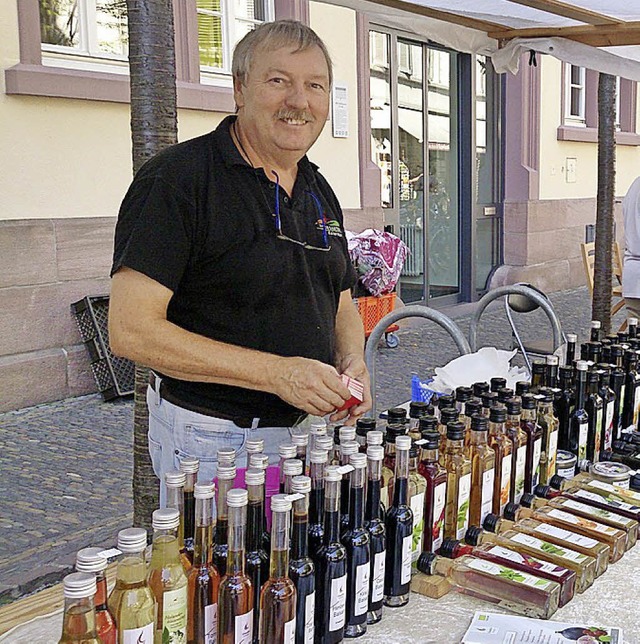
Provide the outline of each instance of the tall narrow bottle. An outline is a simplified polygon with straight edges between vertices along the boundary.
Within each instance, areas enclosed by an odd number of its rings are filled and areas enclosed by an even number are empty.
[[[565,366],[572,367],[574,361],[576,357],[576,351],[577,335],[568,333],[566,336],[567,345],[566,343],[566,351]]]
[[[537,474],[534,471],[530,489],[535,489],[536,485],[540,483],[546,484],[551,477],[555,474],[556,466],[558,443],[558,420],[554,414],[553,401],[554,403],[553,390],[549,389],[543,389],[538,408],[538,421],[542,431],[542,440],[541,451],[539,455],[539,466]]]
[[[284,488],[284,478],[285,480],[284,463],[288,460],[297,458],[297,447],[292,443],[285,443],[278,446],[278,451],[280,459],[279,462],[279,471],[280,475],[279,480],[279,492],[283,494]]]
[[[443,466],[447,473],[446,500],[444,530],[444,537],[458,538],[463,535],[468,526],[471,485],[471,463],[464,453],[463,447],[464,431],[464,423],[454,422],[448,424]]]
[[[199,469],[199,460],[195,458],[188,458],[180,460],[180,471],[185,472],[184,499],[184,547],[186,555],[190,563],[192,563],[194,554],[195,524],[195,511],[194,486],[197,481],[197,477]]]
[[[369,532],[371,565],[370,574],[369,604],[367,615],[367,624],[373,624],[379,622],[382,617],[386,555],[386,531],[380,498],[382,465],[384,453],[382,446],[370,446],[367,450],[367,463],[368,483],[366,491],[365,526]],[[436,446],[440,435],[435,431]]]
[[[638,412],[640,408],[640,373],[637,369],[637,356],[636,352],[632,350],[627,350],[624,355],[624,362],[626,374],[625,383],[625,394],[622,417],[622,429],[625,430],[632,425],[637,427],[638,421]]]
[[[297,597],[296,610],[296,631],[295,640],[296,644],[313,644],[315,628],[314,624],[315,598],[315,564],[309,555],[308,544],[308,527],[309,495],[311,491],[311,479],[306,476],[296,476],[292,481],[292,492],[297,497],[293,502],[293,522],[289,568],[289,576],[295,585]]]
[[[347,568],[346,551],[340,540],[339,530],[340,526],[340,485],[342,478],[341,468],[337,466],[326,466],[325,471],[324,504],[324,527],[323,542],[314,557],[316,568],[316,629],[315,640],[316,644],[336,644],[343,640],[346,612],[347,580]]]
[[[367,436],[369,432],[376,431],[376,422],[374,418],[367,417],[363,417],[356,420],[356,442],[358,442],[360,451],[365,453],[367,445]]]
[[[418,557],[422,553],[422,548],[424,528],[424,511],[426,488],[426,480],[418,471],[418,463],[420,452],[420,448],[414,440],[410,449],[409,470],[409,502],[413,515],[412,565],[415,567]]]
[[[216,455],[218,467],[223,466],[237,466],[236,460],[237,452],[235,448],[229,447],[222,447],[217,449]]]
[[[511,442],[512,448],[511,478],[509,496],[510,501],[519,503],[524,493],[526,470],[527,444],[527,435],[521,428],[521,402],[520,398],[510,398],[506,401],[507,417],[505,425],[506,434]]]
[[[585,405],[585,409],[589,418],[586,456],[587,460],[593,463],[598,462],[600,458],[602,425],[604,416],[604,401],[598,392],[599,374],[592,371],[587,374],[587,397]],[[544,484],[548,483],[549,478],[545,481],[540,481]]]
[[[522,403],[521,416],[521,429],[525,432],[527,439],[527,457],[525,475],[525,493],[534,488],[538,481],[539,477],[541,452],[542,446],[542,428],[538,421],[537,400],[536,395],[530,394],[524,394],[521,399]]]
[[[117,639],[120,643],[129,642],[153,642],[157,614],[157,601],[147,581],[147,570],[144,554],[147,544],[147,531],[142,528],[128,528],[118,532],[117,547],[123,553],[117,565],[116,582],[108,601],[110,609],[115,618],[117,627]]]
[[[611,346],[611,359],[612,369],[610,379],[610,385],[616,396],[617,403],[614,408],[614,440],[619,440],[623,426],[623,417],[624,401],[626,393],[626,373],[623,367],[623,348],[619,345],[615,344]]]
[[[221,577],[225,575],[228,556],[228,516],[227,497],[229,492],[233,487],[236,475],[236,468],[232,465],[228,465],[222,466],[218,465],[217,473],[218,481],[216,504],[217,512],[217,523],[215,532],[214,543],[212,554],[212,561],[219,573]]]
[[[396,424],[394,425],[388,425],[385,437],[385,454],[382,473],[382,483],[381,500],[386,511],[390,507],[394,494],[394,478],[396,451],[395,441],[398,436],[403,436],[405,432],[404,425]]]
[[[276,495],[271,498],[272,521],[272,532],[269,577],[262,589],[260,596],[260,607],[259,640],[260,644],[293,644],[296,640],[296,591],[293,581],[288,577],[289,563],[289,549],[291,502],[286,495]]]
[[[488,419],[490,415],[490,410],[498,401],[498,397],[497,393],[491,391],[482,394],[481,398],[482,402],[482,414]]]
[[[409,467],[409,452],[411,445],[411,439],[407,436],[397,436],[396,441],[396,454],[394,496],[392,506],[387,510],[386,517],[387,545],[385,571],[385,605],[392,607],[404,606],[409,600],[411,573],[411,558],[413,527],[413,514],[408,503]],[[460,451],[462,448],[462,434],[460,440]]]
[[[419,418],[427,414],[429,410],[429,406],[426,402],[420,401],[411,401],[409,407],[409,419],[408,432],[411,437],[415,440],[419,439]]]
[[[537,394],[540,388],[544,386],[546,374],[546,363],[540,360],[534,360],[532,364],[532,375],[530,392]]]
[[[487,418],[480,415],[474,415],[471,420],[470,452],[471,468],[471,483],[469,521],[470,525],[481,525],[486,515],[492,511],[495,473],[495,451],[487,444],[488,426]],[[430,548],[434,552],[437,548]]]
[[[440,445],[440,454],[441,462],[443,462],[446,442],[447,438],[447,429],[450,424],[459,421],[459,414],[455,408],[445,408],[441,410],[440,423],[438,428],[441,436]]]
[[[309,553],[313,559],[316,553],[322,544],[324,531],[323,513],[324,507],[324,483],[325,469],[328,464],[328,453],[322,450],[312,450],[309,455],[310,465],[311,491],[309,501]]]
[[[343,474],[343,479],[341,485],[341,507],[340,511],[341,527],[341,535],[347,529],[350,518],[350,506],[351,496],[349,491],[350,487],[350,474]],[[357,454],[359,450],[358,444],[352,440],[341,441],[340,448],[340,465],[343,466],[349,465],[351,456]]]
[[[546,363],[545,386],[551,388],[556,388],[558,385],[558,374],[559,360],[558,356],[554,355],[546,355]]]
[[[592,320],[590,328],[591,328],[590,333],[590,340],[594,342],[599,342],[601,339],[601,322],[597,320]]]
[[[601,437],[601,451],[608,451],[612,449],[614,431],[614,412],[616,401],[615,394],[609,385],[610,379],[610,369],[604,367],[598,370],[599,382],[599,394],[603,400],[604,408],[603,418],[600,431]]]
[[[215,489],[213,484],[196,484],[194,486],[195,514],[195,533],[193,565],[188,576],[188,617],[187,640],[188,644],[216,644],[217,638],[219,575],[217,569],[211,564],[211,550],[215,517],[215,508],[213,500],[215,495]]]
[[[245,535],[247,519],[248,492],[242,489],[230,489],[226,496],[228,515],[228,547],[226,573],[220,584],[218,606],[218,644],[250,644],[253,640],[253,621],[254,589],[249,578],[245,573]]]
[[[186,635],[187,623],[187,579],[181,559],[177,534],[179,523],[179,510],[166,508],[154,511],[152,518],[152,524],[154,530],[151,561],[148,572],[148,583],[157,601],[158,609],[154,643],[161,644],[167,641],[178,641]]]
[[[444,537],[444,529],[447,493],[447,470],[440,464],[438,452],[440,434],[436,431],[423,433],[422,457],[419,466],[419,472],[425,477],[426,483],[424,518],[425,529],[423,535],[423,551],[436,551],[440,546]]]
[[[179,514],[178,540],[182,563],[187,572],[191,565],[191,560],[187,553],[184,541],[184,486],[186,482],[186,474],[178,469],[165,472],[166,507],[178,510]]]
[[[103,644],[97,634],[95,617],[94,596],[96,592],[96,579],[94,574],[76,572],[68,575],[63,579],[64,608],[62,634],[58,644]]]
[[[627,321],[628,326],[627,330],[629,339],[634,339],[638,337],[638,331],[637,333],[638,323],[638,319],[635,317],[629,317]]]
[[[309,438],[308,434],[297,434],[291,437],[291,441],[296,447],[296,458],[300,460],[302,464],[303,468],[303,474],[305,470],[308,448]]]
[[[103,548],[84,548],[77,552],[76,559],[76,571],[86,573],[92,573],[96,575],[96,592],[94,600],[96,615],[96,623],[97,633],[103,644],[115,644],[117,637],[117,631],[114,618],[107,605],[107,584],[105,575],[105,571],[107,567],[107,559],[103,554]]]
[[[246,462],[246,469],[249,469],[251,466],[251,454],[262,454],[264,450],[264,439],[249,439],[245,442]]]
[[[586,361],[579,360],[576,364],[576,406],[570,420],[569,443],[569,450],[577,456],[578,464],[587,458],[587,446],[589,422],[589,418],[585,408],[586,398],[586,388],[587,370],[588,366]]]
[[[509,501],[509,497],[511,481],[512,455],[512,443],[506,435],[505,423],[507,415],[505,406],[492,407],[490,414],[489,433],[489,445],[494,450],[496,458],[493,503],[492,509],[494,513],[501,514],[504,507]],[[461,537],[450,535],[455,538]]]
[[[280,492],[282,494],[290,494],[290,488],[291,480],[294,476],[298,476],[304,474],[303,462],[297,458],[287,459],[283,461],[281,470],[282,474]]]
[[[573,386],[573,366],[560,367],[560,383],[561,393],[557,405],[558,431],[558,447],[563,450],[568,451],[569,447],[570,419],[575,407],[575,394]]]

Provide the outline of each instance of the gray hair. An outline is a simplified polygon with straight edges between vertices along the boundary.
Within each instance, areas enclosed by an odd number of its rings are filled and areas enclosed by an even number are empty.
[[[280,20],[273,22],[263,23],[245,35],[237,44],[234,50],[232,62],[232,76],[244,85],[253,64],[256,51],[261,48],[274,49],[289,46],[295,47],[295,52],[305,51],[316,46],[320,48],[327,62],[330,87],[333,79],[332,60],[325,44],[311,28],[298,21],[292,20]]]

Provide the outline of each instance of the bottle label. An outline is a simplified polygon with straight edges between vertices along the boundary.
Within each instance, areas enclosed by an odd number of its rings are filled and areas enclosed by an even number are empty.
[[[602,496],[595,493],[590,492],[586,490],[579,489],[577,490],[571,490],[571,495],[600,503],[607,503],[615,509],[619,509],[636,512],[640,510],[640,507],[620,501],[616,499]]]
[[[178,641],[183,637],[186,632],[187,620],[187,585],[177,589],[165,591],[162,596],[163,605],[162,608],[163,615],[162,630],[162,639],[169,642]]]
[[[558,527],[543,523],[541,523],[535,527],[535,531],[548,536],[552,536],[563,540],[572,544],[587,548],[593,548],[598,545],[598,541]]]
[[[538,551],[576,562],[582,562],[587,559],[587,556],[573,550],[555,545],[524,533],[517,533],[509,538],[510,540],[527,546]]]
[[[500,498],[499,513],[502,514],[504,508],[509,501],[511,479],[512,461],[512,455],[503,456],[500,486]]]
[[[385,485],[381,487],[380,492],[380,500],[383,507],[385,511],[389,508],[389,500],[388,487],[389,486]]]
[[[331,580],[331,590],[329,612],[329,631],[331,632],[342,629],[345,625],[346,607],[346,591],[347,577],[346,574],[341,577]]]
[[[582,422],[579,424],[578,435],[578,461],[586,459],[587,455],[588,428],[588,422]]]
[[[547,463],[547,480],[553,476],[556,472],[557,447],[558,441],[558,429],[550,433],[548,444]]]
[[[368,608],[369,590],[370,566],[369,562],[356,567],[355,593],[354,602],[354,615],[357,616],[361,615],[367,612]]]
[[[305,602],[305,615],[304,638],[304,644],[313,644],[314,640],[315,630],[315,591],[306,596]]]
[[[153,644],[154,640],[154,629],[155,623],[152,622],[142,627],[130,629],[124,629],[122,632],[122,640],[121,644]]]
[[[371,596],[371,602],[374,603],[381,601],[384,596],[384,587],[385,567],[386,551],[383,551],[376,554],[374,558],[373,573]]]
[[[611,400],[606,404],[605,422],[604,445],[604,450],[608,450],[612,448],[613,432],[613,421],[615,400]]]
[[[480,519],[482,523],[486,517],[492,510],[493,494],[495,474],[495,469],[493,467],[483,473],[481,500],[481,515]]]
[[[633,423],[637,428],[638,422],[638,416],[640,408],[640,387],[637,381],[636,386],[634,398],[633,422]]]
[[[622,423],[623,409],[626,389],[626,385],[624,383],[621,387],[620,391],[619,410],[619,421],[618,423],[620,427],[622,427]]]
[[[621,486],[609,484],[598,480],[591,480],[586,483],[591,487],[608,491],[633,501],[640,501],[640,493],[635,493],[630,490],[622,488]]]
[[[422,551],[424,524],[424,516],[425,492],[415,494],[411,497],[410,504],[413,514],[413,536],[412,557],[412,561],[416,562]]]
[[[433,541],[432,546],[432,551],[436,551],[441,545],[443,541],[446,498],[446,488],[447,486],[446,481],[436,486],[434,490],[433,507],[433,514],[432,537]]]
[[[534,441],[533,451],[532,472],[532,490],[540,483],[540,465],[542,446],[542,436]]]
[[[401,579],[400,583],[403,584],[409,583],[411,578],[412,548],[412,535],[409,535],[403,538],[402,547]]]
[[[597,409],[596,416],[595,430],[594,443],[594,449],[593,462],[598,462],[601,448],[602,430],[602,426],[604,414],[604,408],[602,407]]]
[[[609,511],[604,509],[598,508],[582,503],[569,499],[563,499],[562,502],[563,507],[575,510],[589,515],[595,517],[612,520],[619,524],[630,526],[635,523],[635,521]],[[604,500],[600,496],[600,501]]]
[[[562,467],[558,466],[556,472],[559,476],[566,479],[572,479],[575,475],[575,466],[566,467]]]
[[[468,567],[483,573],[509,580],[516,583],[541,589],[545,589],[551,586],[554,582],[533,576],[525,572],[517,571],[507,567],[481,559],[471,559],[466,562]]]
[[[516,455],[516,466],[513,484],[514,486],[514,502],[519,504],[524,492],[526,461],[526,444],[518,448]]]
[[[548,516],[559,519],[561,521],[606,534],[614,535],[618,532],[615,528],[566,512],[554,508],[548,511]]]
[[[253,639],[253,608],[249,611],[241,615],[237,615],[235,618],[235,623],[234,644],[251,644]]]
[[[295,616],[289,621],[284,623],[283,636],[283,644],[295,644],[296,620]]]
[[[522,554],[512,550],[498,546],[493,546],[488,553],[513,562],[523,564],[544,572],[551,574],[557,577],[561,577],[564,573],[567,570],[550,562],[543,561],[534,557]]]
[[[216,644],[217,640],[217,615],[218,603],[206,605],[204,611],[205,633],[205,644]]]
[[[457,523],[456,526],[456,539],[462,539],[468,527],[469,515],[470,494],[471,482],[471,473],[461,476],[458,483]]]

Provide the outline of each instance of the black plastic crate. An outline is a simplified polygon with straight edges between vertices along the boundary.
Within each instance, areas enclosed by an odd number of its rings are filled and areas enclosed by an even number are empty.
[[[99,390],[106,401],[119,397],[134,394],[135,370],[134,363],[127,359],[114,356],[109,348],[108,329],[108,318],[109,296],[87,296],[71,305],[81,337],[89,353],[92,371]]]

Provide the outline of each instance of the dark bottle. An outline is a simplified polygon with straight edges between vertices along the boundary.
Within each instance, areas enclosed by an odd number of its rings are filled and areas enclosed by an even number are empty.
[[[423,434],[422,456],[417,471],[425,478],[427,486],[425,496],[423,551],[436,551],[440,546],[444,537],[444,529],[447,494],[447,470],[440,464],[438,455],[439,443],[439,435],[436,431]]]
[[[476,382],[472,384],[473,394],[476,397],[481,398],[483,394],[490,391],[490,387],[489,383],[485,382]]]
[[[387,432],[385,436],[385,455],[383,465],[382,480],[381,500],[386,512],[389,507],[393,498],[395,464],[396,452],[395,442],[397,437],[405,435],[405,429],[403,425],[387,425]],[[449,412],[443,411],[445,414]]]
[[[212,556],[212,561],[222,578],[226,573],[228,546],[228,515],[227,496],[229,492],[233,487],[236,475],[236,467],[232,465],[218,465],[217,472],[218,482],[216,504],[218,517],[216,526]],[[243,542],[242,547],[244,556],[244,531],[243,534]],[[244,560],[243,562],[243,572],[244,570]]]
[[[526,435],[527,443],[525,478],[524,492],[527,493],[537,484],[537,479],[539,475],[543,436],[542,432],[542,428],[538,421],[537,404],[537,396],[529,393],[522,396],[521,401],[521,428]]]
[[[580,357],[579,359],[584,361],[588,361],[588,345],[586,342],[580,344]]]
[[[356,441],[359,445],[359,450],[362,452],[366,451],[366,436],[369,431],[375,431],[377,426],[375,418],[363,417],[356,420]]]
[[[577,334],[567,333],[566,338],[567,343],[566,346],[566,351],[565,366],[569,367],[573,367],[573,363],[576,357],[576,352]]]
[[[601,322],[597,320],[591,320],[590,340],[594,342],[599,342],[601,339]]]
[[[586,396],[587,362],[580,360],[576,364],[576,406],[570,420],[569,439],[569,451],[576,455],[579,463],[587,458],[587,446],[589,422],[589,418],[585,408]]]
[[[393,502],[387,511],[386,518],[387,545],[385,571],[385,606],[396,607],[406,605],[409,600],[411,573],[411,560],[413,525],[413,515],[408,502],[409,466],[409,453],[411,446],[411,439],[407,436],[398,436],[396,440],[395,482]]]
[[[595,364],[599,363],[601,361],[602,351],[602,342],[587,342],[587,355],[589,361]]]
[[[556,355],[546,355],[546,362],[545,385],[547,387],[556,388],[558,385],[558,372],[559,360]]]
[[[561,392],[556,409],[559,427],[558,442],[558,447],[564,450],[568,450],[569,446],[569,439],[570,419],[575,407],[575,395],[573,387],[573,372],[574,370],[572,366],[560,367],[560,386]]]
[[[589,418],[587,445],[587,459],[593,463],[598,462],[601,449],[601,438],[604,413],[604,401],[598,392],[599,376],[597,372],[590,371],[587,375],[587,396],[585,408]],[[541,481],[545,484],[549,481]]]
[[[264,549],[262,540],[264,520],[264,497],[265,471],[258,469],[248,469],[245,475],[245,479],[248,496],[246,552],[245,571],[251,582],[254,590],[253,641],[257,642],[258,638],[260,619],[260,595],[263,585],[269,577],[269,557]],[[301,465],[300,460],[295,462]]]
[[[339,528],[340,524],[339,510],[340,506],[340,485],[342,478],[341,468],[337,466],[326,466],[325,471],[324,504],[324,532],[322,545],[314,556],[316,571],[315,644],[336,644],[343,641],[346,612],[347,582],[347,567],[346,550],[340,542]]]
[[[340,512],[341,534],[345,532],[349,524],[349,520],[350,516],[349,512],[351,497],[349,492],[350,484],[350,473],[345,473],[341,485],[341,505]],[[343,466],[349,465],[351,456],[359,453],[358,444],[354,441],[343,441],[340,446],[340,465]]]
[[[312,450],[310,453],[310,467],[311,489],[309,501],[309,552],[312,558],[319,549],[322,544],[324,531],[323,522],[324,494],[324,483],[325,469],[328,465],[328,452],[321,450]]]
[[[353,468],[350,474],[350,483],[348,492],[350,497],[349,508],[349,519],[347,529],[342,536],[342,542],[345,547],[347,555],[347,604],[345,636],[349,638],[362,636],[366,631],[369,600],[371,559],[369,533],[364,523],[364,496],[367,462],[367,457],[363,454],[357,453],[350,456],[350,464]]]
[[[506,387],[507,382],[505,378],[499,377],[494,377],[490,379],[490,390],[497,393],[500,388]]]
[[[622,416],[622,431],[633,425],[637,426],[638,418],[638,411],[640,407],[640,374],[637,370],[637,355],[635,351],[627,350],[624,355],[626,376],[625,379],[625,395]]]
[[[309,495],[311,491],[311,479],[306,476],[296,476],[292,482],[292,491],[298,498],[293,501],[293,522],[289,568],[289,576],[295,586],[297,595],[295,639],[296,644],[312,644],[314,640],[315,621],[315,566],[309,554],[308,547],[308,521]]]
[[[185,472],[184,499],[184,547],[186,555],[190,562],[193,562],[194,550],[195,528],[195,510],[194,487],[196,483],[199,469],[199,460],[195,458],[187,458],[181,460],[179,465],[180,471]]]
[[[615,440],[619,439],[622,429],[623,413],[626,385],[625,387],[626,373],[622,366],[623,358],[623,348],[619,345],[612,345],[611,352],[612,369],[610,379],[610,385],[616,397],[616,403],[614,407],[613,432],[614,432],[613,439]]]
[[[379,622],[382,617],[386,555],[386,532],[380,499],[382,464],[384,453],[382,446],[370,446],[367,450],[367,463],[368,483],[366,493],[365,526],[369,532],[370,542],[370,556],[371,560],[370,577],[369,602],[367,617],[367,624],[373,624]],[[436,442],[440,437],[436,431]]]
[[[634,317],[630,317],[627,321],[628,326],[627,330],[629,339],[634,339],[638,337],[637,331],[638,323],[638,319]]]
[[[284,482],[285,477],[284,466],[285,462],[288,460],[296,459],[297,455],[297,447],[292,443],[286,443],[278,445],[279,461],[279,493],[283,493],[285,483]]]
[[[535,360],[532,364],[532,377],[530,391],[533,393],[538,393],[539,389],[545,385],[546,369],[546,363],[540,360]]]

